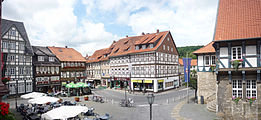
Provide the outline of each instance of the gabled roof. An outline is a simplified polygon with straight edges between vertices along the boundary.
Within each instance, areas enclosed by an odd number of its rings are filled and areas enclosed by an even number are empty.
[[[51,52],[56,55],[56,56],[60,61],[67,62],[86,62],[86,60],[79,52],[72,48],[55,47],[54,47],[48,47],[48,50],[49,48]]]
[[[227,40],[241,39],[252,38],[261,38],[261,0],[219,0],[219,5],[217,19],[214,38],[214,41]]]
[[[97,62],[107,60],[111,57],[119,56],[124,55],[135,53],[146,52],[154,51],[157,50],[160,45],[163,41],[166,36],[171,33],[168,31],[164,31],[162,32],[152,33],[148,34],[144,34],[139,36],[135,36],[123,38],[117,41],[113,41],[113,42],[109,48],[106,48],[98,50],[95,51],[92,56],[88,57],[87,62],[88,63],[93,62]],[[135,50],[135,46],[139,45],[137,46],[147,45],[145,46],[148,48],[144,49]],[[150,48],[149,44],[153,44],[155,46],[152,48]],[[178,53],[176,49],[174,49],[174,52]],[[106,57],[103,56],[106,55]]]
[[[215,53],[215,48],[212,46],[214,42],[210,42],[210,43],[197,50],[192,53],[194,54],[198,54],[211,53]]]
[[[55,56],[47,47],[39,46],[32,46],[33,50],[34,50],[34,54],[37,55],[43,55],[46,56],[44,55],[51,56]]]
[[[12,26],[15,26],[21,35],[25,42],[25,52],[26,54],[33,55],[33,50],[31,46],[30,42],[28,38],[27,33],[25,29],[25,27],[23,23],[23,22],[14,21],[3,19],[1,21],[1,37],[3,37],[9,30]]]
[[[119,40],[115,43],[114,42],[113,47],[110,47],[112,51],[111,50],[110,57],[124,55],[134,53],[144,52],[155,51],[159,47],[161,42],[162,42],[169,32],[170,31],[163,31],[165,32],[154,33],[137,36],[123,38]],[[153,48],[148,47],[145,49],[143,49],[135,50],[135,45],[147,45],[151,43],[155,44]]]

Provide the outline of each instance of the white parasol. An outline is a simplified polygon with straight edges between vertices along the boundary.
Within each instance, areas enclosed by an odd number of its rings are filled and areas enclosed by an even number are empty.
[[[43,97],[40,97],[32,99],[29,100],[28,103],[35,104],[45,104],[49,102],[56,102],[60,99],[59,98],[46,96],[41,96]]]
[[[32,98],[35,98],[47,95],[45,93],[35,92],[30,92],[32,93],[25,94],[20,97],[26,99]]]
[[[88,110],[88,108],[84,106],[61,106],[61,107],[53,109],[54,110],[49,111],[46,113],[41,115],[41,118],[44,120],[60,119],[64,120],[68,118],[74,117],[78,115],[83,112],[87,112]]]

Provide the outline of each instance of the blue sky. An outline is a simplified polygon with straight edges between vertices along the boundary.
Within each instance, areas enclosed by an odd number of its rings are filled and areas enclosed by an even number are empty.
[[[85,57],[85,53],[91,55],[95,50],[107,47],[114,41],[126,36],[141,35],[142,32],[149,33],[153,33],[158,29],[161,31],[170,31],[177,46],[204,45],[212,41],[214,31],[218,0],[201,0],[200,2],[197,0],[8,0],[3,2],[3,18],[24,22],[30,40],[32,45],[53,46],[67,46],[72,47],[81,52]]]

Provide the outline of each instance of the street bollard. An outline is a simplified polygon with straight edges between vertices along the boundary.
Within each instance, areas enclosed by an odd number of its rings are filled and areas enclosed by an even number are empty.
[[[173,99],[173,102],[175,102],[175,96]]]
[[[113,102],[113,98],[112,100],[111,98],[112,104],[115,104]]]
[[[168,105],[169,101],[167,98],[167,103]]]

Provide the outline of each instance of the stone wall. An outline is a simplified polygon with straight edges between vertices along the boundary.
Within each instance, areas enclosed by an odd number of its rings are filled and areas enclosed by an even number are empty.
[[[197,94],[198,98],[198,103],[202,102],[201,101],[201,96],[205,97],[204,98],[204,102],[205,104],[212,101],[212,100],[216,99],[216,74],[212,72],[197,72],[197,78],[198,82],[197,80],[198,88]]]
[[[224,76],[220,76],[220,81],[218,82],[217,93],[217,104],[218,108],[217,112],[217,116],[223,119],[228,120],[226,119],[233,120],[254,120],[261,119],[261,95],[260,90],[261,92],[261,85],[259,82],[257,85],[257,100],[253,102],[252,106],[246,99],[241,99],[237,104],[236,102],[232,100],[232,85],[233,84],[229,83],[228,76],[226,75]],[[246,83],[243,83],[243,88],[245,87]],[[243,89],[243,93],[245,93],[244,91]]]

